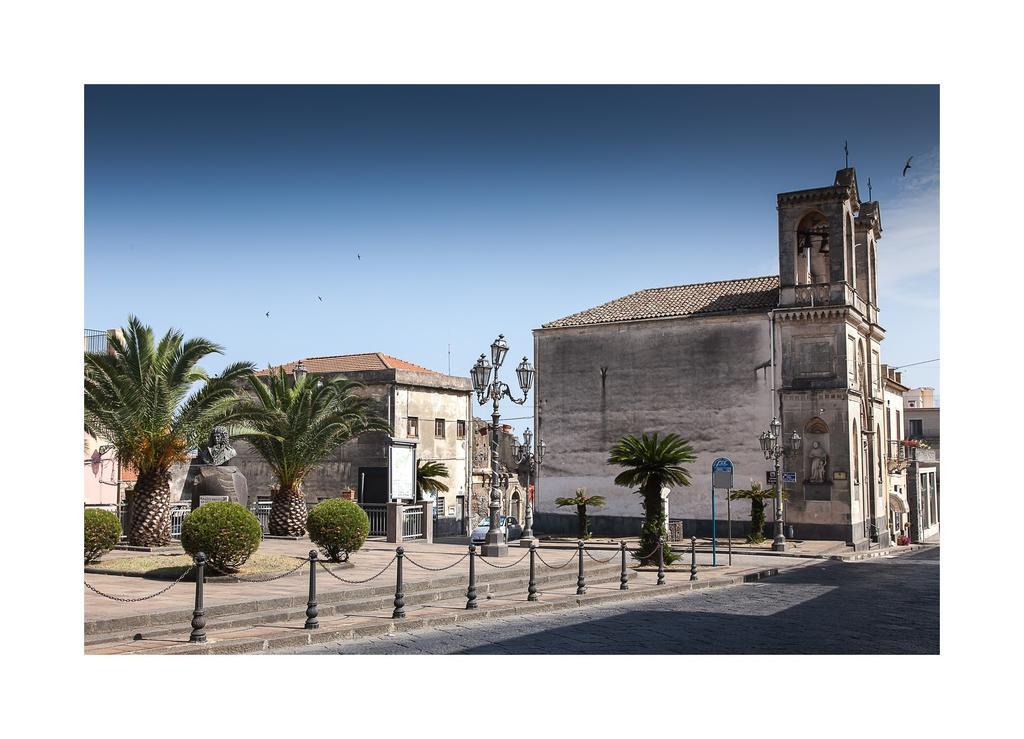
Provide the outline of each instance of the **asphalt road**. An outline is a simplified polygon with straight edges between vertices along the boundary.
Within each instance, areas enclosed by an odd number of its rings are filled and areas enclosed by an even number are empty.
[[[564,611],[548,615],[517,616],[362,640],[312,646],[287,651],[292,654],[937,654],[939,650],[939,547],[935,547],[890,558],[880,558],[851,563],[824,561],[788,571],[759,583]]]

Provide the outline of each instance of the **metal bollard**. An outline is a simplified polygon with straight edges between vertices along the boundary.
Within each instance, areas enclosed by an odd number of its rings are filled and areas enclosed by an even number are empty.
[[[665,584],[664,557],[664,545],[662,537],[658,537],[658,563],[657,580],[656,584],[660,586]]]
[[[305,629],[317,629],[320,625],[318,621],[318,605],[316,597],[316,568],[318,555],[316,550],[311,550],[309,553],[310,568],[309,573],[309,590],[307,607],[306,612],[307,617],[304,626]]]
[[[208,640],[205,630],[206,622],[203,598],[203,586],[206,556],[203,552],[198,552],[195,559],[196,567],[196,574],[195,605],[191,623],[192,629],[189,641],[193,643],[204,643]]]
[[[577,595],[582,595],[586,593],[586,584],[584,572],[584,544],[582,540],[578,540],[578,566]]]
[[[403,568],[404,548],[400,546],[396,548],[396,562],[397,566],[396,583],[396,588],[394,604],[393,618],[398,619],[407,617],[404,608],[405,603],[404,598]]]
[[[469,582],[467,592],[467,600],[466,609],[475,609],[479,606],[476,601],[477,596],[476,591],[475,567],[476,547],[472,543],[469,547]]]
[[[621,557],[620,590],[628,590],[628,580],[626,559],[627,551],[626,543],[623,541],[620,543],[621,547]]]
[[[695,581],[699,578],[697,576],[696,553],[696,536],[691,536],[691,556],[690,581]]]
[[[535,560],[536,544],[531,544],[529,550],[529,572],[528,595],[528,601],[537,601],[538,599],[535,575]]]

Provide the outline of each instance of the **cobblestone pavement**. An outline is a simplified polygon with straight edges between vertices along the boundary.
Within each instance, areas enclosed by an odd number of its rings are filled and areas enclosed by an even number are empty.
[[[288,651],[294,654],[851,654],[937,654],[939,649],[939,547],[894,556],[847,563],[828,561],[793,569],[759,583],[573,610],[550,615],[519,616],[356,641],[325,644]]]

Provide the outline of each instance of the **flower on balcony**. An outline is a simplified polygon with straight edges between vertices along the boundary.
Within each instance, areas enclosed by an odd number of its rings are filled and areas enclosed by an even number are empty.
[[[917,448],[926,449],[930,448],[927,442],[922,439],[903,439],[903,445],[909,447]]]

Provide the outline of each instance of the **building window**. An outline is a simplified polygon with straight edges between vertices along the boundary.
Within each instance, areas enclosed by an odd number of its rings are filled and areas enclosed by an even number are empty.
[[[417,438],[419,434],[418,418],[414,417],[408,417],[407,436],[411,438]]]
[[[435,419],[435,427],[434,434],[435,438],[445,438],[445,419]]]
[[[913,439],[918,439],[923,437],[923,421],[919,419],[913,419],[909,421],[909,436]]]
[[[441,517],[445,517],[445,496],[437,496],[434,512],[434,518]]]
[[[457,420],[457,437],[460,439],[466,439],[466,422],[463,420]]]

